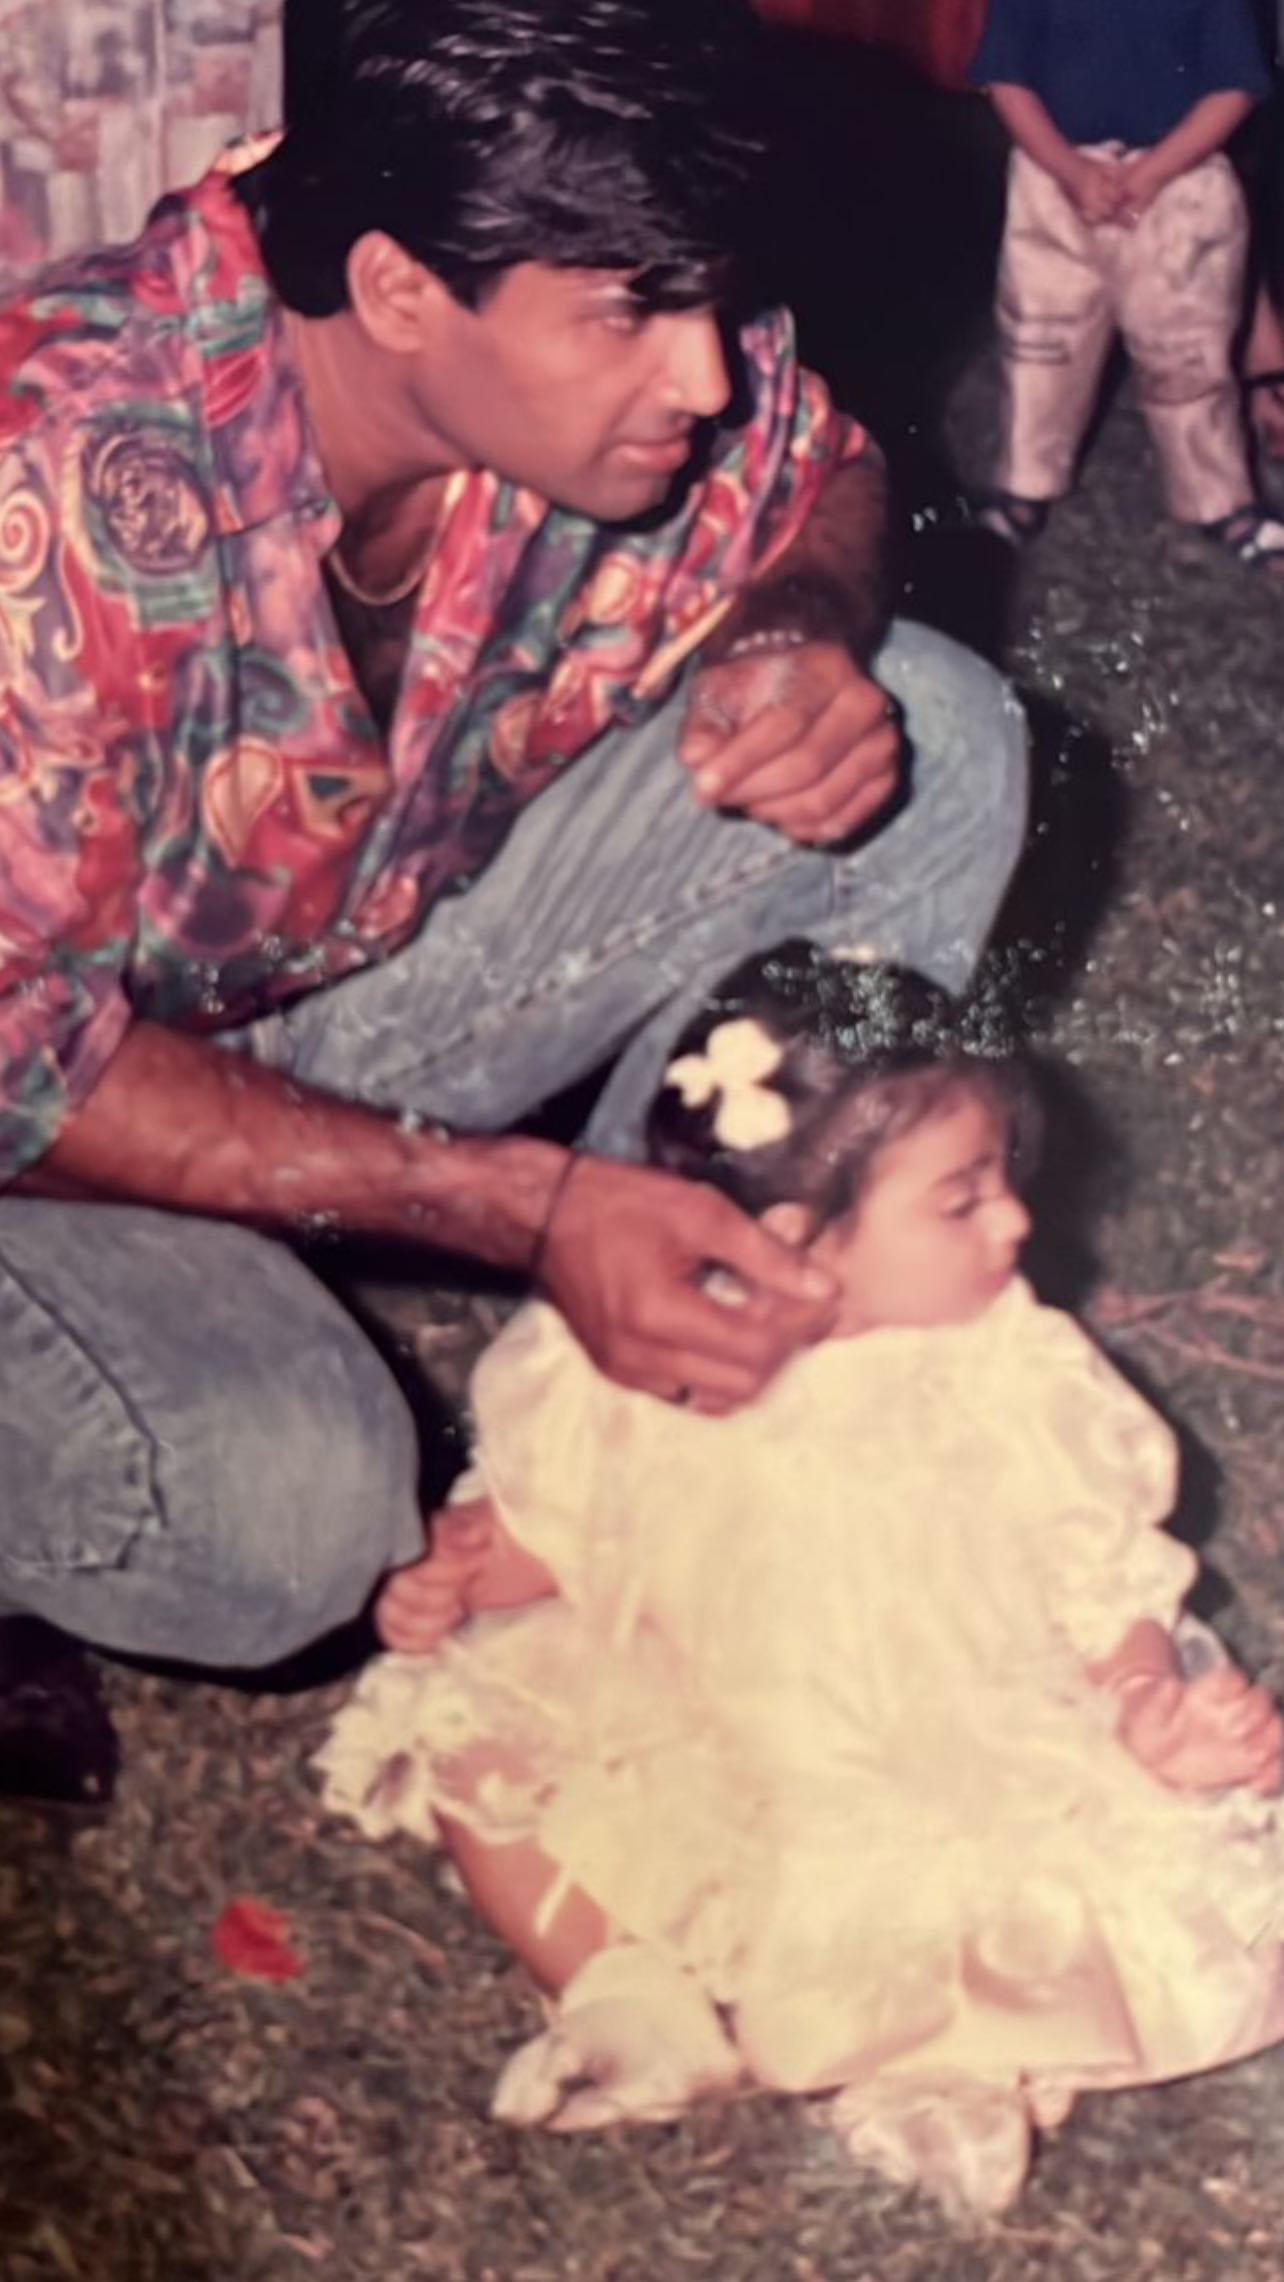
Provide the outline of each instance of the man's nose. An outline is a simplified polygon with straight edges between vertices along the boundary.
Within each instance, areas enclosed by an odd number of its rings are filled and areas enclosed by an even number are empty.
[[[691,418],[713,417],[724,409],[732,393],[718,320],[708,312],[689,311],[670,313],[665,380],[671,402]]]

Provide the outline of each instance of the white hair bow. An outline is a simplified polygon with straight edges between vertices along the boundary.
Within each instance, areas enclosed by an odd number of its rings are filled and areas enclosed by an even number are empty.
[[[762,1082],[779,1068],[784,1051],[757,1020],[745,1016],[719,1025],[708,1037],[703,1053],[680,1056],[665,1071],[665,1083],[676,1088],[688,1108],[698,1108],[719,1096],[713,1123],[714,1136],[731,1149],[748,1150],[785,1139],[791,1128],[790,1106],[782,1094]]]

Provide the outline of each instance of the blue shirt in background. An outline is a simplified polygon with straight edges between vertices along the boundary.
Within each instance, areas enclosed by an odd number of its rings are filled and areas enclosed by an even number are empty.
[[[1257,97],[1269,92],[1270,82],[1249,0],[990,0],[987,22],[970,73],[977,85],[1004,83],[1025,87],[1038,96],[1061,132],[1075,145],[1114,141],[1137,147],[1152,145],[1168,133],[1202,96],[1235,89]]]

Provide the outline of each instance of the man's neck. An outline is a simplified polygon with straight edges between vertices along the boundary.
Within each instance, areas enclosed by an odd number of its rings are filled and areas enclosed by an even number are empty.
[[[391,485],[370,499],[362,511],[347,517],[335,550],[341,582],[360,599],[376,603],[399,598],[409,587],[418,585],[439,522],[447,478],[439,473],[400,485]]]
[[[286,310],[287,339],[300,381],[310,426],[331,491],[356,548],[396,552],[396,531],[423,533],[431,525],[443,483],[457,463],[448,446],[414,417],[399,386],[396,362],[367,341],[355,321],[346,311],[330,318],[308,319]]]

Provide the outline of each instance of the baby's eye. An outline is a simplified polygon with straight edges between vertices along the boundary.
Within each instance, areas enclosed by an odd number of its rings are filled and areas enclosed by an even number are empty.
[[[973,1215],[978,1207],[980,1200],[975,1194],[966,1197],[956,1203],[944,1208],[942,1216],[951,1220],[964,1220]]]

